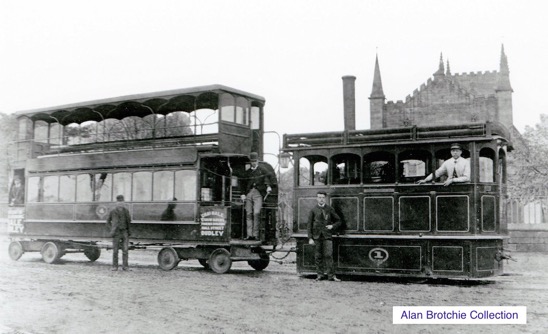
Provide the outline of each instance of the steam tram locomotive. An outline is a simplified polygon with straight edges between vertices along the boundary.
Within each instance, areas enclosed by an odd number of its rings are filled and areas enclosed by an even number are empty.
[[[220,274],[228,271],[233,261],[247,261],[255,270],[262,270],[269,265],[269,253],[276,246],[277,184],[272,184],[272,191],[265,199],[261,216],[260,240],[245,241],[245,212],[240,197],[250,152],[258,152],[260,159],[263,154],[263,116],[264,98],[222,85],[207,86],[114,98],[17,113],[18,125],[18,141],[9,148],[13,179],[23,183],[25,193],[24,200],[9,207],[8,225],[10,238],[9,255],[15,261],[26,252],[41,252],[44,262],[53,263],[69,252],[83,252],[92,262],[99,258],[102,249],[109,248],[112,243],[105,226],[105,220],[118,195],[124,195],[132,217],[130,241],[133,247],[159,248],[158,263],[162,269],[169,270],[175,267],[181,259],[198,259],[202,265]],[[273,174],[272,166],[261,162]]]
[[[307,215],[316,202],[317,191],[327,191],[329,198],[328,202],[338,213],[344,225],[334,237],[334,259],[336,273],[340,275],[361,275],[452,278],[479,278],[503,274],[503,242],[507,233],[504,204],[506,188],[506,156],[511,147],[507,130],[498,123],[475,123],[456,126],[414,127],[361,131],[349,130],[337,132],[284,135],[283,151],[293,156],[295,174],[294,205],[294,236],[297,242],[297,270],[300,275],[315,274],[314,246],[309,244],[306,230]],[[450,145],[456,142],[463,146],[463,157],[469,159],[471,170],[471,181],[443,186],[443,180],[420,185],[415,182],[431,174],[450,156]]]

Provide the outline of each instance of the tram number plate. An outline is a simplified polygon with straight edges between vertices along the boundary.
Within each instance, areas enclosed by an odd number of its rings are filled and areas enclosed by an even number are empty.
[[[377,247],[379,248],[374,248],[369,251],[369,259],[378,266],[388,260],[389,256],[389,254],[387,250],[383,248]]]

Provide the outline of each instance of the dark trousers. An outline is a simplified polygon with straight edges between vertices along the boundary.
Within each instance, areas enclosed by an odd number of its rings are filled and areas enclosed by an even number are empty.
[[[314,239],[315,245],[315,262],[318,276],[322,276],[327,273],[328,278],[332,278],[334,275],[333,246],[333,241],[330,239],[325,239],[323,236],[317,239]]]
[[[117,231],[113,238],[113,267],[118,268],[118,253],[121,245],[123,256],[122,258],[123,262],[123,268],[128,268],[128,261],[129,239],[129,235],[127,230],[120,230],[122,231]]]

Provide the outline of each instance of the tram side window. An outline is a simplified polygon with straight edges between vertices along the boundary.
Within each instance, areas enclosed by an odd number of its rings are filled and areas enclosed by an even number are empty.
[[[154,172],[153,177],[153,201],[161,201],[172,200],[174,193],[174,175],[173,171],[157,171],[159,172]]]
[[[399,156],[399,164],[400,176],[399,181],[403,183],[414,182],[425,177],[429,172],[429,168],[428,163],[430,159],[430,153],[426,151],[420,150],[412,150],[403,152]]]
[[[494,175],[494,169],[495,153],[492,149],[486,148],[480,149],[479,172],[480,182],[495,182]]]
[[[217,110],[209,109],[198,109],[190,114],[191,126],[192,124],[195,134],[209,134],[218,133],[219,130],[218,125],[218,119],[219,115]]]
[[[46,176],[44,177],[43,178],[43,202],[57,202],[59,198],[59,177],[57,176]]]
[[[75,202],[76,186],[76,177],[73,175],[63,175],[59,177],[59,202]]]
[[[318,186],[327,184],[327,173],[328,165],[326,157],[317,155],[318,156],[310,156],[302,157],[299,161],[299,186]]]
[[[180,201],[196,201],[196,194],[197,178],[196,171],[192,170],[181,170],[175,172],[175,197]]]
[[[137,172],[133,174],[133,183],[132,192],[133,196],[132,197],[133,201],[152,201],[152,172]]]
[[[53,123],[50,127],[50,136],[49,140],[52,145],[61,145],[62,143],[62,138],[63,128],[61,124],[57,123]]]
[[[181,111],[176,111],[178,112],[173,112],[167,115],[163,118],[159,119],[156,130],[156,137],[173,137],[178,136],[193,135],[193,130],[191,127],[192,121],[197,119],[196,113],[192,113],[189,115],[188,113]]]
[[[249,103],[246,99],[242,97],[238,97],[236,101],[236,120],[235,118],[236,123],[244,125],[248,125],[249,121]]]
[[[89,202],[94,201],[98,202],[100,201],[107,202],[111,201],[112,181],[112,177],[107,173],[98,173],[96,174],[90,173],[88,174],[79,174],[76,178],[77,189],[76,200],[78,202]]]
[[[79,125],[75,123],[72,123],[65,126],[63,141],[64,146],[65,145],[75,145],[80,143],[79,139],[80,133],[80,129]]]
[[[27,186],[27,201],[30,203],[35,203],[40,202],[40,200],[42,196],[41,192],[42,186],[41,187],[42,179],[39,177],[31,177],[28,179]]]
[[[131,183],[132,179],[131,177],[131,173],[117,173],[113,175],[113,187],[112,185],[114,197],[118,195],[123,195],[126,199],[130,199],[131,197]]]
[[[332,157],[332,184],[360,184],[361,166],[361,162],[360,157],[353,154],[340,154]]]
[[[35,142],[48,143],[48,135],[49,127],[48,123],[47,123],[43,121],[36,121],[34,127],[34,140]]]
[[[18,140],[23,141],[32,138],[33,128],[32,129],[33,124],[31,120],[25,117],[18,119]]]
[[[363,173],[364,179],[364,183],[391,183],[395,182],[395,155],[387,152],[374,152],[368,154],[364,156]]]
[[[94,121],[88,121],[81,124],[80,125],[80,142],[81,144],[98,142],[97,141],[97,133],[98,123]]]
[[[256,130],[260,128],[260,109],[261,108],[253,106],[255,107],[251,107],[250,120],[251,124],[251,128]]]

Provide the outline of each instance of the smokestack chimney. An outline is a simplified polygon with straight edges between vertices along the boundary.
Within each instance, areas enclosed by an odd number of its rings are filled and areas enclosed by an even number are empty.
[[[344,130],[355,130],[356,126],[355,125],[355,84],[356,76],[342,76],[343,84],[343,92],[344,114]]]

